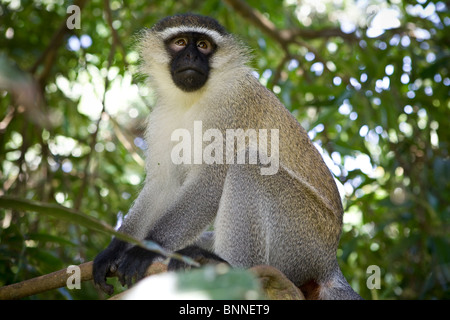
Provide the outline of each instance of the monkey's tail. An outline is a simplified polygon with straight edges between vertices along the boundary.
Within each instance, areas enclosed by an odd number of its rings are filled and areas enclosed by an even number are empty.
[[[332,274],[328,279],[324,281],[320,281],[318,285],[318,298],[322,300],[362,300],[362,297],[357,293],[356,293],[346,280],[339,267],[337,267]]]

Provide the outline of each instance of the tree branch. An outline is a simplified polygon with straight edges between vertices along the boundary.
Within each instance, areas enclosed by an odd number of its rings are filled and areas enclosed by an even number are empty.
[[[106,108],[106,94],[108,90],[110,82],[108,76],[108,72],[106,72],[104,79],[104,89],[102,99],[102,109],[98,120],[97,121],[95,130],[90,137],[92,137],[90,145],[91,152],[88,153],[84,170],[84,174],[81,186],[76,199],[75,200],[74,208],[78,210],[81,206],[82,201],[84,197],[84,192],[88,185],[89,175],[89,169],[92,157],[97,141],[98,135],[100,128],[100,123],[105,112]],[[109,52],[107,64],[107,70],[109,71],[112,65],[114,55],[116,50],[117,42],[113,40],[113,42]],[[109,2],[105,0],[105,11],[109,11],[106,8],[109,8]]]
[[[9,300],[18,299],[67,286],[67,280],[72,274],[67,272],[67,268],[58,271],[14,284],[8,285],[0,288],[0,300]],[[261,265],[248,269],[252,272],[260,279],[263,292],[268,299],[275,300],[305,300],[303,293],[280,271],[272,266]],[[93,260],[79,265],[81,282],[93,280]],[[149,266],[145,276],[155,275],[160,273],[167,272],[167,265],[161,262],[156,262]],[[123,293],[119,293],[109,299],[120,299]]]
[[[282,272],[275,268],[270,266],[264,265],[259,265],[248,269],[252,272],[259,278],[263,289],[264,293],[268,299],[273,300],[305,300],[305,296],[298,287],[293,284]]]
[[[286,33],[277,29],[273,23],[257,10],[253,8],[244,1],[240,0],[222,0],[226,3],[231,7],[239,14],[260,29],[270,37],[281,44],[282,47],[287,49],[287,47],[289,40]]]
[[[60,270],[52,273],[27,280],[14,284],[2,287],[0,287],[0,300],[8,300],[19,299],[66,286],[68,278],[72,274],[67,272],[67,268]],[[93,280],[93,261],[90,261],[79,265],[80,271],[80,282]],[[167,267],[162,263],[158,262],[153,264],[147,269],[146,276],[157,274],[166,271]]]
[[[105,13],[107,20],[107,22],[112,34],[112,38],[114,46],[118,46],[120,49],[123,56],[123,59],[125,68],[127,68],[128,64],[126,60],[126,55],[125,48],[118,34],[116,29],[113,26],[113,20],[112,13],[109,0],[104,0],[104,7]]]
[[[287,50],[288,45],[295,43],[302,45],[304,44],[298,43],[301,39],[311,39],[322,38],[339,37],[345,40],[353,42],[358,40],[354,34],[348,34],[341,31],[340,28],[326,28],[318,30],[305,29],[295,28],[278,30],[275,25],[260,12],[250,6],[244,0],[222,0],[244,18],[260,29],[270,37],[281,45],[284,50]]]
[[[35,74],[38,68],[41,64],[45,64],[43,70],[40,74],[37,79],[41,86],[43,88],[46,81],[56,58],[56,55],[59,48],[62,45],[64,37],[70,31],[67,27],[65,18],[61,23],[58,29],[54,34],[49,44],[45,50],[30,69],[30,73]],[[78,6],[81,10],[84,6],[88,0],[76,0],[73,4]]]
[[[0,300],[5,300],[18,299],[50,290],[66,286],[66,282],[68,277],[67,269],[64,269],[45,275],[6,286],[0,288]],[[89,280],[92,276],[92,262],[87,262],[79,266],[81,270],[81,281]]]

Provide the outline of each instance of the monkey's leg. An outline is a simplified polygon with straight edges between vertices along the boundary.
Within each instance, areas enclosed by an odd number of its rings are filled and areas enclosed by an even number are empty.
[[[296,284],[302,284],[331,269],[327,264],[327,259],[333,261],[332,252],[326,245],[331,243],[324,234],[326,228],[316,224],[320,218],[314,208],[305,207],[308,203],[308,199],[300,184],[281,167],[277,175],[261,175],[260,167],[256,165],[234,165],[229,168],[215,224],[215,252],[233,266],[247,268],[262,264],[270,265],[277,268]]]
[[[223,188],[223,192],[214,226],[215,232],[214,252],[230,263],[234,267],[241,267],[246,268],[261,264],[267,264],[267,241],[266,226],[264,226],[265,217],[263,216],[270,211],[265,212],[260,209],[266,206],[265,200],[260,196],[262,191],[264,190],[258,182],[260,178],[259,166],[255,165],[236,164],[229,167]]]

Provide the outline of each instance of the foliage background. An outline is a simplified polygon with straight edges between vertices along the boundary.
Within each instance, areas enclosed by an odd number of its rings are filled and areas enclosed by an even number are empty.
[[[138,56],[133,46],[133,35],[165,16],[188,11],[213,16],[247,43],[255,55],[252,63],[262,83],[274,91],[308,131],[340,184],[346,210],[344,231],[338,253],[339,263],[352,286],[366,299],[448,299],[450,280],[449,219],[450,212],[449,111],[449,4],[442,1],[383,1],[379,0],[279,1],[225,1],[119,1],[0,0],[0,194],[49,203],[58,203],[114,225],[121,219],[138,193],[144,175],[142,158],[146,143],[141,138],[145,119],[154,104],[154,99],[142,76],[137,76]],[[0,285],[10,284],[93,259],[109,242],[109,237],[72,224],[32,213],[0,208]],[[62,289],[31,297],[62,299],[98,298],[99,294],[91,284],[83,284],[83,291]],[[71,30],[66,27],[67,9],[72,3],[81,7],[81,28]],[[366,268],[374,264],[381,268],[381,290],[368,290]]]

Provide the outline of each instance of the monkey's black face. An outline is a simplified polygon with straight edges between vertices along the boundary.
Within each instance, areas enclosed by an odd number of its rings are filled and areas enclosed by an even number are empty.
[[[186,92],[192,92],[201,88],[206,82],[208,78],[210,69],[209,64],[209,58],[214,52],[216,46],[210,37],[200,33],[190,32],[188,33],[181,33],[166,41],[166,47],[172,59],[171,58],[170,70],[172,78],[177,87]]]

